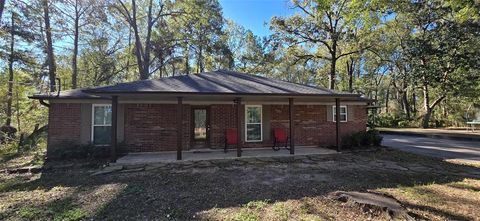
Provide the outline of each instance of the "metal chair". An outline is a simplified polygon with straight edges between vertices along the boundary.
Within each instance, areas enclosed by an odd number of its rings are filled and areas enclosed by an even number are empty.
[[[285,129],[283,128],[274,128],[273,131],[273,144],[272,149],[276,151],[280,150],[279,144],[285,144],[285,148],[288,150],[289,150],[288,143],[289,138]]]
[[[225,139],[225,144],[224,151],[226,154],[228,146],[229,145],[237,145],[238,141],[237,130],[236,128],[228,128],[227,130],[226,128]]]

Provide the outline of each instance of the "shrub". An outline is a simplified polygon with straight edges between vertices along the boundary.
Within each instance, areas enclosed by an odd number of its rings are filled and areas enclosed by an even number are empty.
[[[383,141],[383,138],[378,131],[374,130],[370,130],[369,132],[371,135],[370,134],[371,140],[371,144],[374,146],[381,146],[381,142]]]
[[[380,126],[381,127],[396,127],[398,126],[398,122],[401,120],[399,116],[398,115],[388,114],[381,114],[383,115],[378,115],[376,119],[376,125]]]
[[[101,158],[108,157],[109,153],[109,146],[96,146],[92,144],[79,145],[73,144],[64,144],[57,148],[53,149],[48,153],[48,157],[51,159],[63,160],[70,159],[75,159],[96,158]]]
[[[383,138],[379,133],[378,131],[374,130],[371,130],[367,131],[363,131],[351,134],[342,138],[342,146],[345,148],[364,148],[372,146],[380,146],[383,139]]]

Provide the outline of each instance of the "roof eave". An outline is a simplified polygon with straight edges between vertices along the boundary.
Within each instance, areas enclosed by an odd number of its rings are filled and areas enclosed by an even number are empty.
[[[109,98],[103,97],[81,97],[63,96],[38,96],[32,95],[34,96],[28,96],[29,99],[40,100],[70,100],[85,99],[102,100],[109,100]]]
[[[354,97],[356,98],[362,96],[359,94],[324,94],[302,93],[237,93],[223,92],[225,93],[219,92],[180,92],[148,91],[114,91],[116,92],[108,91],[104,91],[84,90],[83,92],[91,94],[111,95],[128,94],[151,94],[174,95],[199,95],[197,96],[206,95],[219,95],[242,96],[279,96],[292,97],[299,96],[304,97],[302,96],[313,97]]]

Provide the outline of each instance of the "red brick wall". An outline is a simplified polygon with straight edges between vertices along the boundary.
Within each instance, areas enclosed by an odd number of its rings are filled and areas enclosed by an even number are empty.
[[[224,147],[225,141],[225,132],[227,128],[236,128],[236,108],[234,104],[230,105],[227,104],[223,105],[210,105],[210,123],[211,127],[210,132],[210,142],[211,146],[217,148]]]
[[[81,122],[81,104],[73,104],[51,103],[49,110],[48,143],[48,152],[50,152],[57,148],[70,148],[76,145],[80,144]]]
[[[177,124],[176,122],[177,104],[125,104],[125,113],[124,138],[127,149],[132,152],[144,152],[161,151],[176,150],[177,144]],[[190,109],[189,105],[184,105],[183,136],[183,149],[189,149],[190,131]]]
[[[336,145],[336,128],[335,122],[327,121],[327,107],[331,106],[319,105],[295,105],[294,109],[295,141],[295,145],[312,145],[317,146],[332,145]],[[348,119],[348,121],[340,123],[340,137],[359,131],[366,130],[366,111],[365,106],[348,106],[349,110],[353,109],[353,119]],[[289,134],[289,110],[288,105],[271,105],[271,128],[285,128]]]
[[[357,132],[366,130],[367,119],[367,115],[366,106],[362,106],[359,105],[355,106],[349,106],[347,107],[351,109],[353,108],[354,110],[353,115],[353,119],[348,119],[348,122],[345,123],[341,123],[340,130],[341,137]],[[332,122],[333,126],[334,128],[335,124],[336,123]]]
[[[332,130],[327,123],[327,119],[326,106],[316,105],[296,105],[294,108],[295,144],[300,145],[324,145],[329,142],[327,138],[332,132]],[[289,134],[289,107],[286,105],[272,105],[272,128],[285,128]]]
[[[176,104],[125,104],[124,125],[124,139],[128,152],[138,152],[176,150],[177,134],[176,114],[177,110]],[[327,106],[317,105],[295,105],[295,144],[300,145],[335,145],[335,122],[327,121]],[[49,134],[48,139],[49,149],[71,145],[80,144],[81,104],[57,104],[53,103],[50,108],[49,117]],[[210,105],[210,121],[211,125],[210,136],[211,147],[220,148],[224,146],[225,128],[236,128],[235,112],[237,108],[233,105]],[[348,106],[349,110],[353,110],[353,120],[350,116],[347,123],[341,123],[341,137],[354,132],[366,130],[366,113],[365,106]],[[288,105],[271,105],[270,109],[266,108],[262,110],[269,111],[271,129],[281,127],[288,129],[289,125],[288,116]],[[191,105],[184,105],[183,130],[183,150],[190,150],[191,126]],[[244,147],[269,147],[273,144],[271,139],[265,139],[261,143],[244,143]],[[243,134],[244,109],[242,108],[241,118]]]

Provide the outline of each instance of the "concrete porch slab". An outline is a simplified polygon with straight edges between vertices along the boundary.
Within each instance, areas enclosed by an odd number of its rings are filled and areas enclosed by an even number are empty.
[[[202,149],[186,151],[182,151],[182,160],[176,160],[176,151],[156,152],[130,153],[125,156],[121,157],[116,161],[115,165],[131,165],[142,164],[163,163],[167,163],[187,161],[197,161],[208,160],[229,159],[256,158],[291,156],[318,155],[333,154],[338,153],[334,150],[318,147],[295,147],[295,155],[290,155],[289,150],[283,148],[278,151],[274,151],[270,148],[244,148],[242,152],[242,158],[237,158],[235,149],[231,149],[226,153],[224,153],[223,149]]]

